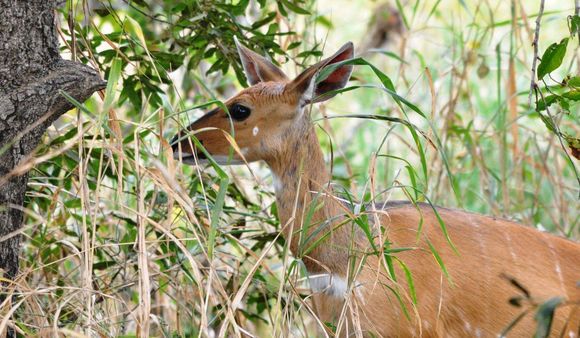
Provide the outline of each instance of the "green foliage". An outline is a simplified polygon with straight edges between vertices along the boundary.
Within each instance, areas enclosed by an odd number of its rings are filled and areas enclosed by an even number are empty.
[[[283,0],[99,1],[91,13],[84,12],[83,1],[73,0],[61,14],[62,53],[96,67],[108,82],[106,89],[57,122],[35,154],[41,161],[31,172],[27,198],[26,243],[23,253],[23,284],[31,288],[18,311],[17,324],[28,335],[39,335],[40,328],[52,327],[104,336],[138,336],[138,311],[151,299],[151,336],[185,337],[209,335],[209,331],[224,328],[225,336],[236,335],[234,322],[254,327],[257,336],[306,336],[315,325],[306,306],[311,296],[300,257],[290,257],[277,220],[277,210],[267,170],[261,165],[231,169],[212,163],[203,168],[185,167],[174,161],[168,147],[169,139],[205,110],[223,105],[222,100],[246,84],[235,50],[234,35],[247,47],[270,57],[292,75],[346,41],[353,40],[358,47],[366,36],[357,26],[372,12],[373,1],[340,1],[329,10],[326,2]],[[575,171],[554,134],[578,149],[577,105],[580,80],[565,47],[576,43],[578,16],[568,18],[569,33],[557,26],[570,13],[552,10],[542,28],[558,38],[544,53],[537,72],[543,87],[538,88],[535,107],[524,102],[529,92],[530,43],[518,39],[526,35],[524,19],[496,10],[506,2],[447,2],[437,1],[395,2],[407,31],[387,47],[378,46],[368,53],[347,62],[356,66],[352,83],[322,108],[325,118],[314,115],[312,120],[330,132],[319,134],[323,148],[332,155],[334,180],[343,187],[340,197],[353,203],[351,226],[373,241],[373,225],[364,204],[387,199],[406,199],[512,218],[577,240],[580,233],[575,203],[577,188]],[[384,256],[391,279],[409,284],[409,294],[391,290],[407,316],[413,311],[406,299],[417,305],[418,284],[399,254],[413,249],[394,246],[386,237],[382,246],[376,244],[371,254]],[[515,60],[514,95],[508,96],[508,60]],[[449,279],[447,267],[431,242],[428,251]],[[306,253],[321,243],[305,239],[303,248]],[[539,323],[547,323],[550,307],[543,308]],[[528,14],[537,12],[536,2],[525,3]],[[150,292],[141,291],[139,284],[150,280]],[[513,116],[508,108],[510,98],[517,102]],[[377,187],[369,188],[371,172]],[[145,249],[147,264],[139,259]],[[328,330],[337,330],[333,323],[326,324]]]
[[[87,32],[78,22],[74,27],[75,33],[83,35],[89,33],[89,45],[79,44],[81,59],[85,62],[95,61],[108,75],[108,65],[113,59],[120,58],[122,70],[133,69],[124,73],[125,77],[119,103],[129,100],[137,109],[142,108],[144,98],[149,106],[156,108],[162,105],[162,85],[174,86],[168,74],[183,66],[188,73],[197,69],[204,60],[211,60],[211,66],[204,70],[205,76],[219,71],[225,75],[232,66],[238,79],[242,84],[246,84],[242,69],[237,59],[233,36],[237,36],[243,44],[257,51],[273,57],[277,55],[286,56],[285,52],[276,41],[281,36],[298,36],[292,31],[282,31],[277,22],[277,15],[288,16],[292,13],[309,14],[301,7],[306,4],[301,1],[278,1],[275,7],[267,5],[265,1],[258,1],[259,7],[254,9],[260,13],[253,22],[246,23],[238,19],[249,9],[250,1],[245,0],[233,2],[225,0],[215,1],[204,0],[176,1],[129,1],[121,16],[116,13],[120,3],[101,3],[95,13],[99,15],[97,26]],[[297,48],[303,44],[297,38],[290,47]],[[115,46],[95,52],[100,45]],[[196,82],[190,80],[185,83],[185,90],[190,90],[188,82]],[[105,33],[107,25],[113,28],[110,32]],[[87,55],[93,55],[93,60],[88,60]],[[314,49],[307,53],[317,53]]]
[[[567,132],[561,131],[556,122],[549,109],[554,103],[558,103],[561,110],[565,112],[564,119],[571,119],[573,124],[578,125],[580,116],[578,114],[577,103],[580,99],[580,80],[577,76],[567,75],[555,86],[548,86],[544,81],[544,87],[539,94],[540,98],[536,100],[536,110],[547,129],[561,140],[565,141],[572,155],[577,158],[580,158],[580,138],[577,134],[577,130]],[[557,70],[561,65],[566,54],[569,38],[562,39],[559,43],[554,43],[549,46],[544,53],[537,70],[537,74],[538,80],[543,80],[545,76]],[[574,40],[578,31],[578,23],[580,22],[578,16],[572,16],[568,18],[570,34]],[[566,152],[570,165],[574,170],[579,186],[580,184],[580,177],[577,171],[570,155]],[[578,43],[580,43],[580,33],[577,37]],[[538,96],[537,90],[535,95]],[[546,114],[542,114],[545,110]]]

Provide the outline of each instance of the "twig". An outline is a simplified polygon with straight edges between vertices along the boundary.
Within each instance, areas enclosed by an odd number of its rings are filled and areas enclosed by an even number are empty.
[[[534,39],[532,43],[534,50],[534,55],[532,67],[531,72],[531,80],[529,96],[528,101],[528,106],[531,106],[532,94],[537,91],[537,84],[535,80],[536,76],[536,68],[538,57],[538,44],[541,21],[542,16],[544,11],[545,0],[541,0],[540,4],[540,8],[536,20],[536,24],[534,36]],[[568,161],[570,162],[579,185],[580,187],[580,176],[573,161],[567,151],[562,139],[562,134],[559,129],[553,117],[550,113],[549,109],[546,105],[546,111],[555,128],[555,133]],[[579,4],[580,0],[575,0],[575,14],[580,10]],[[538,91],[541,97],[541,101],[546,102],[542,92]],[[580,199],[580,188],[578,193]]]
[[[574,15],[576,16],[580,15],[580,0],[574,0]],[[576,58],[577,68],[580,68],[580,57]],[[580,44],[580,30],[579,28],[577,33],[576,31],[576,33],[578,37],[578,43]],[[578,54],[578,50],[580,49],[580,46],[578,45],[576,45],[576,54]]]
[[[536,75],[536,68],[538,57],[538,43],[540,30],[541,20],[544,10],[544,6],[545,0],[541,0],[540,4],[540,8],[535,22],[536,24],[534,36],[534,41],[533,39],[532,45],[534,49],[534,53],[533,62],[531,70],[531,78],[530,91],[528,99],[528,106],[531,106],[532,97],[532,93],[536,90],[537,86],[535,81]]]
[[[579,189],[580,187],[580,175],[577,169],[575,164],[567,150],[562,137],[563,133],[561,132],[557,123],[550,111],[549,107],[547,106],[545,98],[542,92],[538,91],[540,95],[542,101],[546,106],[546,112],[552,124],[554,129],[554,133],[557,137],[561,147],[567,159],[571,166],[576,177],[578,184]],[[580,199],[580,188],[578,191],[578,199]],[[546,85],[545,83],[544,81],[544,85]]]

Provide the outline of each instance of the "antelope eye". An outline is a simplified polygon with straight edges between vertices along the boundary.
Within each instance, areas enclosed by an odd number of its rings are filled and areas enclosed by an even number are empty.
[[[230,115],[231,115],[234,120],[240,121],[244,120],[249,117],[251,113],[251,109],[247,107],[240,104],[235,104],[229,108]]]

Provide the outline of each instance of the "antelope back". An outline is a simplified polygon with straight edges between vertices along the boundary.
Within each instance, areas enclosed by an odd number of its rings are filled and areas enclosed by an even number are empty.
[[[339,66],[325,79],[316,83],[316,76],[325,66],[351,58],[353,54],[353,45],[349,42],[342,47],[333,55],[308,68],[293,80],[289,80],[282,70],[265,58],[241,45],[236,39],[237,50],[250,87],[243,90],[225,102],[227,109],[217,108],[207,113],[189,126],[178,133],[172,142],[174,156],[186,163],[193,164],[206,157],[195,146],[189,136],[194,135],[213,158],[220,164],[241,164],[244,160],[248,162],[273,159],[287,146],[289,137],[310,124],[309,114],[304,113],[304,107],[310,103],[321,102],[333,96],[332,91],[344,87],[348,80],[352,71],[352,65]],[[238,151],[230,158],[233,140],[237,145]]]

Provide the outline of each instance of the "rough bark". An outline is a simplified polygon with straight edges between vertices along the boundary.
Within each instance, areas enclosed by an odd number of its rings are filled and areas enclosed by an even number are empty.
[[[18,261],[20,242],[19,230],[22,226],[23,218],[22,207],[28,178],[27,174],[16,176],[7,176],[25,157],[33,152],[46,130],[54,120],[74,106],[61,94],[62,90],[81,102],[85,100],[95,91],[104,87],[105,83],[95,70],[82,64],[65,60],[60,57],[55,18],[55,10],[64,1],[48,0],[0,0],[0,204],[0,267],[5,278],[14,279],[18,273]],[[4,289],[0,294],[0,301],[3,293]]]

